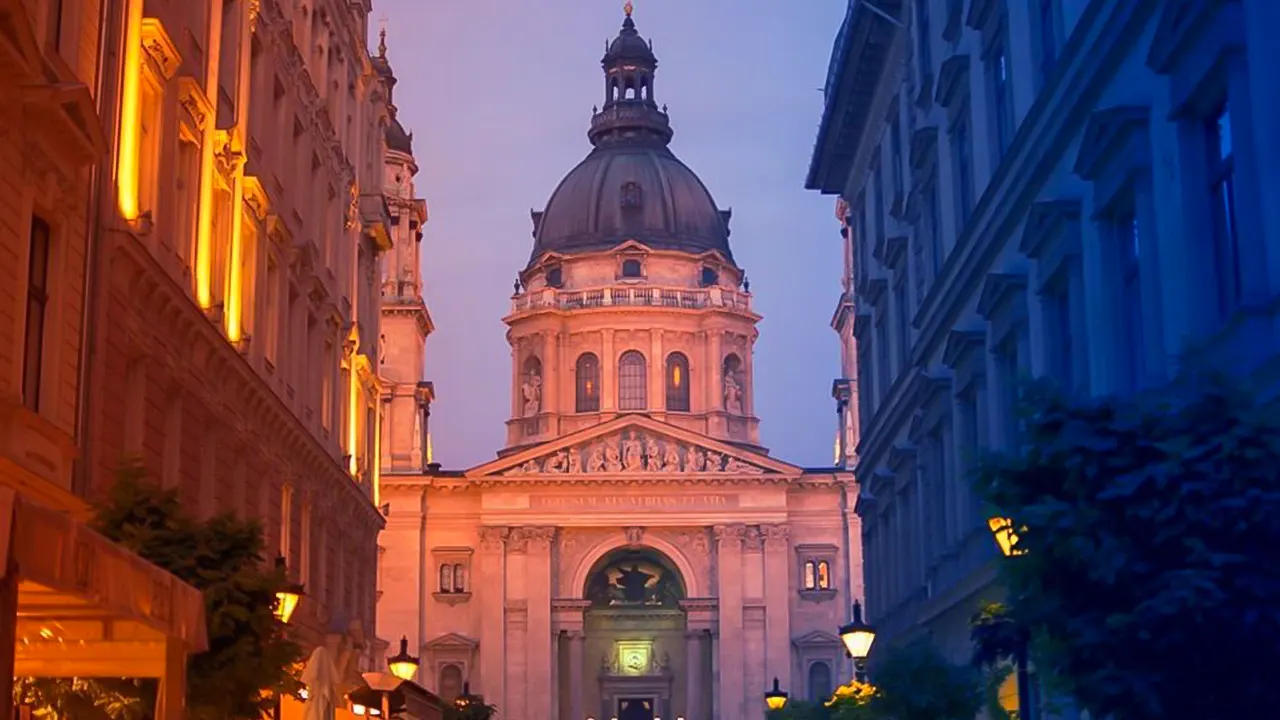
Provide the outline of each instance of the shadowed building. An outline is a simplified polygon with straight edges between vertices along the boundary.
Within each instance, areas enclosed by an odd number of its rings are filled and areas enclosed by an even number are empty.
[[[762,711],[762,694],[775,676],[796,696],[825,698],[851,671],[836,633],[860,587],[859,530],[848,501],[857,493],[852,473],[833,468],[807,469],[773,458],[760,444],[754,408],[753,350],[759,318],[729,244],[730,212],[719,208],[702,182],[668,147],[674,133],[655,92],[656,58],[629,15],[602,60],[604,100],[589,125],[590,152],[557,186],[544,210],[532,212],[534,249],[519,276],[506,323],[512,354],[512,403],[506,445],[492,462],[461,471],[384,468],[382,498],[389,503],[378,620],[389,636],[406,634],[422,655],[420,683],[449,699],[467,682],[506,717],[523,720],[688,718],[736,720]],[[391,424],[413,423],[413,417],[392,412]]]

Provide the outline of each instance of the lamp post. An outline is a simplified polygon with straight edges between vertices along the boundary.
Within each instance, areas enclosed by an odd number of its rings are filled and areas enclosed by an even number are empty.
[[[404,681],[410,681],[415,677],[420,664],[420,658],[408,655],[407,648],[408,644],[407,636],[402,636],[398,653],[386,659],[390,673]]]
[[[286,579],[286,583],[276,592],[273,613],[278,621],[283,625],[288,625],[304,593],[304,586],[300,584],[287,582],[287,563],[283,556],[277,556],[275,566]],[[280,720],[282,698],[277,691],[273,713],[274,720]]]
[[[772,689],[764,693],[765,703],[769,712],[773,712],[781,710],[785,707],[788,701],[788,694],[780,689],[779,680],[776,676],[773,680]]]
[[[855,679],[859,682],[866,682],[865,664],[875,637],[874,627],[863,621],[861,602],[855,601],[852,606],[852,614],[851,621],[839,628],[838,633],[849,655],[853,659],[855,668]]]
[[[1028,667],[1028,636],[1022,629],[1017,628],[1017,642],[1014,652],[1019,714],[1023,720],[1034,720],[1035,711],[1031,706],[1031,692]],[[997,516],[989,518],[988,525],[1002,554],[1006,559],[1026,554],[1026,548],[1018,547],[1019,535],[1011,518]]]

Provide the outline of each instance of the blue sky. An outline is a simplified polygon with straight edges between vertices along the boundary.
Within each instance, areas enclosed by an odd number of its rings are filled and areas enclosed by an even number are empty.
[[[399,79],[395,99],[404,125],[415,133],[418,191],[431,208],[423,246],[426,298],[437,328],[427,342],[427,375],[437,388],[430,421],[436,460],[453,469],[490,461],[503,443],[510,409],[510,353],[500,318],[509,310],[512,281],[527,261],[532,242],[529,209],[541,209],[558,182],[590,149],[585,135],[593,105],[602,103],[603,86],[599,58],[623,19],[621,0],[554,0],[538,3],[485,0],[374,0],[373,47],[380,19],[387,19],[389,57]],[[832,198],[802,189],[822,106],[822,88],[832,42],[848,5],[843,0],[634,0],[637,29],[652,42],[660,63],[655,82],[655,99],[668,105],[675,134],[671,149],[702,178],[721,207],[734,209],[731,241],[737,261],[746,269],[762,320],[756,351],[756,405],[763,442],[776,457],[803,465],[830,465],[836,422],[829,384],[839,371],[839,346],[829,323],[840,290],[841,254]]]

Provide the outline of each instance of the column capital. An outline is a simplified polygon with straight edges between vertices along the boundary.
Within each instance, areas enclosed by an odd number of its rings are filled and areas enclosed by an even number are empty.
[[[580,643],[585,641],[586,634],[584,630],[580,629],[569,629],[563,631],[568,640],[576,643]]]
[[[746,527],[744,536],[745,550],[757,552],[764,550],[765,534],[759,526],[752,525]]]
[[[746,526],[743,524],[731,524],[729,525],[716,525],[712,527],[713,536],[721,550],[730,547],[735,547],[740,548],[746,534]]]
[[[760,527],[765,539],[766,550],[786,550],[789,544],[789,526],[785,524],[767,524]]]
[[[481,526],[479,532],[481,547],[484,551],[493,552],[500,552],[503,548],[504,544],[510,535],[510,528],[503,526]]]

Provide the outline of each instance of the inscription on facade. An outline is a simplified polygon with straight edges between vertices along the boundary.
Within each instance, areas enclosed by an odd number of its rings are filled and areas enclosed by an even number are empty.
[[[544,495],[534,496],[530,499],[532,508],[558,509],[578,509],[607,511],[660,510],[687,510],[730,509],[738,507],[738,496],[728,494],[712,494],[703,493],[684,495],[627,495],[611,496],[557,495]]]

